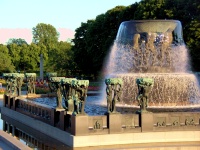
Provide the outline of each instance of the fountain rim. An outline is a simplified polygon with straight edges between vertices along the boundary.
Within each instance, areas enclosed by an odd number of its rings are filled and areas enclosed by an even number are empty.
[[[180,23],[180,21],[179,20],[167,19],[151,19],[153,20],[150,19],[148,20],[134,20],[124,21],[121,23],[127,23],[131,22],[136,23],[141,23],[154,22],[173,22]]]
[[[109,74],[109,77],[114,77],[112,76],[117,77],[115,76],[120,77],[129,77],[134,76],[138,77],[136,76],[150,75],[151,77],[155,75],[156,74],[158,76],[164,76],[169,75],[178,77],[177,76],[181,77],[179,76],[183,77],[188,76],[194,76],[192,77],[196,76],[196,74],[188,71],[189,72],[173,72],[169,73],[169,72],[160,73],[154,72],[140,73],[115,73]]]

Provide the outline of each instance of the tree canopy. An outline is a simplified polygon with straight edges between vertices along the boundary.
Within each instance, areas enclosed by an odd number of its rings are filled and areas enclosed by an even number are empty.
[[[24,44],[28,45],[28,43],[23,39],[19,38],[19,39],[12,38],[8,40],[7,45],[14,44],[20,45]]]
[[[13,64],[12,63],[11,58],[9,54],[9,52],[6,46],[2,44],[0,44],[0,57],[1,55],[0,64],[0,73],[7,72],[11,72],[15,71],[15,68]]]
[[[54,45],[58,42],[59,34],[56,29],[56,28],[49,24],[40,23],[35,26],[37,27],[33,27],[32,31],[33,37],[33,43],[38,44],[44,44],[47,48],[48,49],[54,48],[57,45]]]
[[[31,44],[27,44],[27,42],[23,39],[16,39],[12,38],[7,42],[7,46],[2,47],[2,50],[9,52],[4,54],[5,58],[9,58],[8,61],[11,60],[7,64],[13,67],[7,67],[9,72],[9,69],[15,72],[39,72],[40,60],[40,56],[42,53],[44,60],[44,70],[50,72],[54,71],[58,72],[63,75],[69,74],[69,73],[72,68],[72,64],[74,64],[72,61],[72,54],[71,47],[72,43],[68,42],[59,42],[58,40],[59,34],[53,26],[48,24],[40,23],[35,27],[33,27],[33,41]],[[1,68],[0,73],[5,72],[6,69]]]
[[[39,23],[34,27],[32,28],[33,40],[31,44],[27,44],[26,40],[20,39],[10,39],[6,45],[0,45],[0,53],[2,57],[0,60],[0,64],[4,64],[6,61],[6,65],[0,65],[0,72],[7,71],[16,71],[20,70],[22,71],[39,72],[39,57],[42,53],[44,57],[44,70],[50,72],[54,71],[57,72],[61,75],[71,76],[77,72],[81,75],[91,75],[98,76],[101,70],[106,57],[116,37],[121,22],[131,20],[156,19],[169,19],[180,20],[182,24],[184,40],[189,49],[190,57],[191,55],[192,69],[195,71],[200,71],[200,28],[200,0],[142,0],[127,7],[123,6],[117,6],[109,10],[102,14],[100,14],[93,20],[89,20],[86,22],[82,22],[80,27],[75,30],[75,38],[70,41],[58,41],[59,34],[56,29],[56,28],[49,24]]]
[[[108,52],[114,41],[117,34],[118,29],[121,22],[131,20],[156,19],[170,19],[179,20],[182,22],[184,39],[189,48],[192,62],[192,67],[194,71],[200,71],[200,55],[199,47],[200,43],[199,36],[200,36],[199,29],[200,20],[199,16],[200,8],[200,1],[196,0],[142,0],[138,3],[135,3],[131,5],[126,7],[122,6],[117,6],[114,8],[109,10],[104,14],[98,15],[95,20],[90,21],[81,24],[81,26],[76,31],[75,37],[73,41],[75,45],[73,48],[74,54],[74,60],[76,63],[78,68],[85,74],[90,73],[98,74],[102,69],[102,65]]]

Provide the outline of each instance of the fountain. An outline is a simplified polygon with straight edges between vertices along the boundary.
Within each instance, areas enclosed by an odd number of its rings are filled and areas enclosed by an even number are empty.
[[[104,105],[93,105],[92,115],[88,115],[88,107],[91,107],[92,100],[88,103],[87,95],[89,83],[89,80],[78,80],[74,78],[57,77],[57,73],[47,73],[50,89],[56,93],[56,107],[40,103],[28,97],[19,96],[13,97],[14,90],[10,93],[4,94],[4,103],[1,109],[2,118],[4,121],[3,126],[3,130],[16,136],[16,133],[21,133],[22,128],[19,126],[19,122],[29,127],[28,130],[32,129],[51,137],[71,147],[103,146],[124,144],[159,143],[164,142],[168,144],[175,142],[200,142],[200,111],[177,112],[177,108],[174,112],[168,111],[163,111],[163,108],[168,106],[178,108],[195,106],[199,107],[200,100],[198,83],[196,77],[189,69],[189,61],[186,47],[182,38],[182,33],[181,22],[174,20],[144,20],[140,21],[126,21],[121,23],[112,51],[105,70],[106,77],[105,82],[107,87],[104,91],[107,95],[107,110]],[[123,109],[126,106],[132,106],[127,109],[133,110],[133,106],[139,106],[141,111],[130,111],[125,113],[117,108]],[[35,75],[31,73],[24,76],[30,77],[31,81],[35,81]],[[149,107],[162,108],[157,112],[149,111]],[[26,95],[34,94],[33,86]],[[101,114],[95,113],[99,110],[104,112]],[[4,76],[10,76],[8,73]],[[28,82],[27,86],[32,84]]]
[[[126,21],[121,23],[114,45],[110,54],[110,58],[107,63],[105,73],[107,78],[122,78],[123,82],[123,88],[121,104],[136,105],[138,103],[136,99],[138,92],[136,81],[137,78],[152,78],[155,83],[150,93],[149,102],[149,106],[187,106],[200,103],[200,99],[198,83],[195,75],[190,70],[188,52],[182,37],[182,27],[180,21],[174,20],[139,20],[135,21]]]

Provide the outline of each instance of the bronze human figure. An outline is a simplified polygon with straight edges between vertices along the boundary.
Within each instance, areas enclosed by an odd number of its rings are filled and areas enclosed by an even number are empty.
[[[138,86],[138,94],[137,98],[140,108],[141,111],[147,111],[146,109],[148,106],[148,101],[149,93],[151,92],[151,88],[152,88],[154,82],[153,79],[149,78],[138,78],[136,81],[136,82]]]
[[[116,113],[116,102],[120,101],[121,100],[122,84],[122,79],[118,78],[110,78],[105,80],[106,86],[107,102],[107,112],[110,113]]]

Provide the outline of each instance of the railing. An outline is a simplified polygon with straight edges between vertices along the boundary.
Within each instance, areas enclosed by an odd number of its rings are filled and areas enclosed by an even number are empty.
[[[56,113],[55,114],[55,109],[52,108],[47,106],[36,104],[38,103],[34,103],[30,101],[27,101],[18,99],[14,102],[17,103],[14,105],[16,105],[15,109],[16,111],[24,114],[34,118],[40,120],[53,126],[55,126],[55,122],[54,120]]]
[[[4,95],[4,107],[6,107],[13,110],[29,116],[36,119],[58,128],[73,135],[111,134],[120,133],[152,132],[165,131],[165,132],[172,131],[183,131],[187,130],[194,131],[200,131],[200,112],[168,112],[162,113],[142,112],[137,114],[133,113],[126,114],[114,113],[110,113],[100,116],[91,116],[80,114],[82,115],[73,115],[65,110],[57,110],[47,105],[43,105],[24,98],[18,97],[12,97],[8,95]]]

